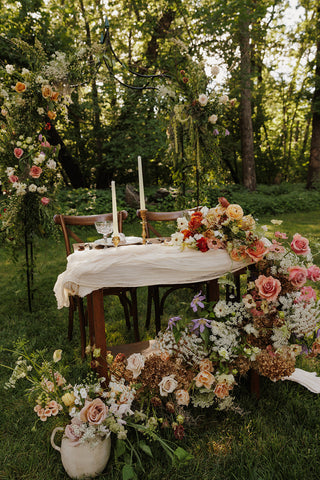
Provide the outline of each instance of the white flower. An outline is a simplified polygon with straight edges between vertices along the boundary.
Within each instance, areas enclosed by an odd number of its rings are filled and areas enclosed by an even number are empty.
[[[15,171],[16,170],[12,167],[7,167],[5,171],[5,173],[6,173],[8,177],[12,175],[14,175]]]
[[[211,74],[214,76],[218,75],[220,73],[220,69],[217,65],[213,65],[211,68]]]
[[[135,353],[130,356],[127,361],[127,370],[131,371],[133,374],[133,378],[137,378],[140,374],[144,366],[145,362],[145,358],[139,353]]]
[[[184,217],[179,217],[177,220],[177,227],[180,231],[188,228],[188,220]]]
[[[46,164],[48,168],[54,170],[56,167],[56,163],[53,159],[49,159]]]
[[[37,189],[38,193],[43,194],[47,191],[47,188],[44,186],[40,187],[37,187]]]
[[[85,388],[83,386],[80,390],[79,395],[80,393],[81,398],[86,399],[87,397],[87,392]]]
[[[5,116],[8,114],[8,111],[4,108],[1,109],[1,113],[4,117]]]
[[[13,65],[9,64],[7,64],[5,68],[6,68],[6,72],[9,74],[12,74],[13,73],[15,69]]]
[[[34,184],[30,184],[28,188],[29,191],[32,192],[36,192],[37,190],[37,186]]]
[[[200,105],[202,106],[206,106],[208,102],[208,98],[207,95],[204,94],[200,94],[198,100]]]
[[[229,359],[229,355],[226,349],[222,347],[222,349],[221,347],[218,351],[219,356],[223,358],[228,360]]]
[[[23,67],[21,74],[23,75],[21,76],[27,76],[25,77],[29,76],[30,72],[28,69],[24,68]]]
[[[160,388],[160,395],[163,396],[168,396],[168,394],[173,392],[177,387],[178,386],[178,382],[174,379],[174,375],[169,375],[171,376],[167,376],[163,377],[161,381],[158,385]]]
[[[219,103],[221,104],[225,104],[224,105],[228,102],[229,99],[227,95],[222,95],[219,99]]]
[[[181,232],[177,232],[171,235],[171,243],[176,245],[181,246],[183,242],[184,236]]]
[[[281,220],[271,219],[273,220],[270,220],[272,224],[276,225],[280,225],[284,222]]]
[[[259,335],[259,331],[255,328],[253,324],[248,324],[244,326],[244,328],[245,332],[249,335],[252,334],[256,337],[260,336]]]
[[[42,164],[45,159],[45,155],[42,151],[38,156],[34,158],[33,162],[35,165],[39,165]]]
[[[62,350],[60,349],[58,349],[54,351],[53,356],[53,361],[56,363],[60,361],[61,359],[62,354]]]
[[[27,185],[23,183],[19,183],[17,181],[14,185],[16,186],[16,193],[18,196],[22,196],[26,194],[26,191]]]
[[[208,121],[213,124],[215,124],[217,122],[218,118],[218,116],[214,114],[212,114],[212,115],[208,117]]]
[[[36,109],[38,110],[37,111],[39,115],[43,115],[45,113],[44,108],[40,107]]]

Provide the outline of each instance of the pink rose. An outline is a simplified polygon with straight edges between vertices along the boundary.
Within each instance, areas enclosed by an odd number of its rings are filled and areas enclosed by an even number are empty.
[[[10,175],[8,178],[8,179],[11,183],[15,183],[19,181],[19,178],[15,175]]]
[[[78,444],[83,434],[83,431],[79,428],[82,422],[79,419],[76,418],[72,419],[71,424],[67,425],[65,429],[64,433],[67,438],[73,442],[75,442],[74,445]]]
[[[295,234],[291,243],[291,248],[296,254],[305,256],[310,253],[310,251],[309,242],[307,238],[303,237],[299,234]]]
[[[247,255],[255,262],[261,261],[263,257],[268,253],[268,249],[265,245],[262,240],[257,240],[249,247],[246,250]]]
[[[173,392],[177,387],[178,386],[178,382],[175,380],[174,375],[169,375],[171,376],[167,376],[163,377],[161,381],[158,385],[160,389],[160,395],[163,396],[168,396],[168,394]]]
[[[29,173],[29,175],[33,178],[39,178],[42,172],[42,171],[41,167],[40,167],[33,165],[30,170]]]
[[[256,281],[255,279],[255,284],[258,289],[260,297],[267,300],[268,302],[275,301],[277,298],[281,290],[281,284],[279,280],[272,277],[273,276],[267,277],[263,276],[265,275],[260,275]]]
[[[15,148],[14,150],[14,154],[17,159],[20,159],[22,156],[24,152],[21,148]]]
[[[306,283],[307,279],[307,269],[304,267],[297,266],[293,267],[289,267],[288,269],[289,275],[289,280],[293,286],[300,288],[301,287]]]
[[[175,392],[175,394],[178,406],[179,405],[183,405],[188,406],[190,401],[190,397],[188,391],[186,390],[180,389]]]
[[[50,199],[46,197],[42,197],[41,199],[41,203],[44,205],[48,205],[50,201]]]
[[[316,291],[310,286],[304,286],[306,287],[302,287],[300,291],[301,293],[300,297],[298,297],[297,302],[304,302],[308,303],[313,300],[316,301]]]
[[[99,397],[90,402],[86,401],[85,405],[80,412],[80,419],[84,422],[88,422],[89,424],[96,425],[101,424],[105,419],[107,415],[107,408],[103,401]]]
[[[284,239],[288,239],[287,235],[284,233],[277,231],[276,231],[274,235],[275,235],[276,238]]]
[[[134,379],[138,377],[144,367],[145,362],[145,358],[139,353],[135,353],[129,356],[127,363],[127,370],[131,371],[133,373],[133,377]]]
[[[314,265],[312,265],[312,266],[308,268],[307,273],[307,278],[312,281],[316,282],[320,280],[320,269],[318,266]]]

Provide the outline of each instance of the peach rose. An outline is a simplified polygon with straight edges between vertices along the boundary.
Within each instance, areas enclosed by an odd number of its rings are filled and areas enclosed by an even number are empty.
[[[320,279],[320,269],[318,266],[314,265],[312,265],[312,266],[308,268],[307,273],[307,278],[312,281],[315,282],[319,281]]]
[[[42,171],[41,167],[40,167],[33,165],[30,170],[29,173],[29,175],[33,178],[39,178],[42,172]]]
[[[210,372],[204,371],[200,371],[196,377],[194,378],[196,386],[199,388],[201,387],[205,387],[206,389],[210,389],[215,380],[215,378]]]
[[[133,378],[137,378],[140,374],[144,366],[145,362],[145,358],[139,353],[135,353],[128,357],[127,364],[127,370],[131,371],[133,374]]]
[[[291,248],[296,254],[305,256],[309,254],[310,252],[309,242],[307,238],[303,237],[299,234],[295,234],[291,243]]]
[[[255,281],[255,284],[258,289],[260,297],[267,300],[268,302],[275,301],[277,298],[281,290],[281,284],[279,280],[272,277],[273,276],[265,277],[264,275],[260,275]]]
[[[160,388],[160,395],[163,396],[168,396],[168,394],[173,392],[177,387],[178,386],[178,382],[174,379],[174,375],[169,375],[171,376],[167,376],[163,377],[161,381],[158,385]]]
[[[25,84],[21,82],[17,82],[14,88],[16,92],[21,93],[22,93],[26,90],[26,86]]]
[[[231,204],[227,207],[226,212],[227,216],[231,219],[234,220],[238,220],[242,219],[243,215],[243,210],[240,205],[235,204]]]
[[[53,101],[57,101],[59,96],[59,92],[55,92],[53,91],[51,95],[51,100]]]
[[[232,249],[230,253],[229,252],[230,258],[234,261],[241,261],[247,258],[246,247],[244,246],[240,246],[240,247]]]
[[[200,371],[214,372],[213,371],[213,365],[211,360],[208,359],[210,358],[206,358],[202,360],[201,360],[199,364]]]
[[[229,396],[229,392],[230,388],[228,384],[226,382],[222,382],[222,383],[217,384],[214,390],[215,395],[219,398],[222,399],[228,396]]]
[[[267,248],[262,240],[256,240],[251,246],[246,248],[246,252],[254,262],[257,262],[261,260],[268,252],[268,248]]]
[[[42,91],[42,96],[45,98],[51,98],[51,97],[53,93],[52,89],[50,85],[44,85],[43,87],[42,85],[41,93]]]
[[[190,397],[188,391],[186,390],[180,389],[175,392],[176,400],[177,400],[177,404],[180,405],[188,406],[190,401]]]
[[[293,286],[300,288],[301,287],[306,283],[307,279],[307,275],[308,271],[305,267],[296,266],[294,267],[290,267],[288,268],[289,276],[289,280]]]
[[[47,113],[47,117],[48,116],[50,120],[54,120],[56,117],[56,113],[52,111],[48,111]]]
[[[244,230],[248,230],[252,229],[255,225],[255,219],[251,216],[253,215],[245,215],[247,216],[243,216],[241,220],[241,228]]]
[[[80,418],[83,422],[87,422],[92,425],[97,425],[102,423],[106,419],[108,409],[104,403],[99,397],[90,402],[86,401],[85,405],[80,412]]]

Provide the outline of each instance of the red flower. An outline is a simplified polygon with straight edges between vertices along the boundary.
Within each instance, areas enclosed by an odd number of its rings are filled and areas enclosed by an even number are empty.
[[[202,213],[197,211],[198,212],[194,212],[191,216],[191,218],[188,224],[189,228],[191,231],[195,231],[196,230],[202,226],[202,220],[203,218]]]
[[[197,246],[201,252],[205,252],[209,250],[209,247],[208,247],[206,238],[202,237],[196,241]]]
[[[187,77],[183,77],[183,79],[182,79],[184,83],[188,83],[188,81],[189,81]]]
[[[47,122],[44,128],[46,131],[50,130],[51,128],[51,123],[49,122]]]
[[[184,240],[190,237],[191,235],[192,237],[192,232],[190,230],[186,229],[184,230],[182,230],[181,233],[183,233],[184,237]]]
[[[184,438],[185,434],[183,425],[179,424],[174,430],[174,435],[177,440],[182,440]]]

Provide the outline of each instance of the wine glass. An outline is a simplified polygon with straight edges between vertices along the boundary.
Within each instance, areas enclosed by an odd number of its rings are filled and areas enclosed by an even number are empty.
[[[106,244],[107,244],[107,238],[109,234],[113,232],[113,222],[111,221],[99,221],[95,222],[95,227],[97,231],[99,234],[103,234],[103,239]]]

